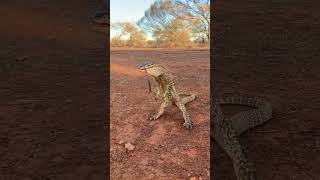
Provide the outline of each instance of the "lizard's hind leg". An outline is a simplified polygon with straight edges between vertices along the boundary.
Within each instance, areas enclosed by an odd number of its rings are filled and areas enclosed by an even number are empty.
[[[172,102],[168,102],[166,101],[161,104],[159,109],[157,113],[149,118],[151,119],[149,120],[156,120],[156,119],[160,118],[160,117],[164,112],[165,108],[171,106],[172,104]]]
[[[192,120],[190,116],[185,107],[184,103],[180,100],[180,101],[174,103],[177,105],[177,106],[181,111],[183,115],[183,117],[185,121],[183,125],[185,127],[191,129],[193,125]]]
[[[183,104],[186,104],[194,100],[195,99],[195,95],[188,95],[190,96],[183,97],[181,100]]]

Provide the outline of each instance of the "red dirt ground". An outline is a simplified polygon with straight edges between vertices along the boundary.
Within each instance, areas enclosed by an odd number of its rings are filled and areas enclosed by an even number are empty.
[[[210,129],[209,114],[210,106],[209,102],[210,80],[210,58],[208,49],[178,50],[163,49],[159,50],[115,50],[111,51],[111,99],[110,106],[111,115],[110,119],[111,135],[111,139],[110,143],[111,149],[111,179],[187,179],[191,178],[204,179],[209,179],[210,161],[209,133]],[[156,102],[151,94],[148,94],[147,76],[137,70],[138,65],[145,61],[149,61],[163,64],[169,68],[177,77],[177,87],[178,91],[186,91],[198,95],[194,101],[187,104],[187,108],[193,118],[194,124],[193,129],[189,131],[182,126],[183,122],[182,114],[177,107],[173,106],[167,110],[161,118],[155,121],[149,121],[148,118],[152,112],[159,107],[160,102]],[[128,151],[120,141],[132,143],[136,148],[132,151]]]
[[[0,55],[1,59],[0,72],[0,113],[0,180],[7,180],[29,179],[38,180],[61,179],[65,180],[86,179],[105,179],[107,170],[106,107],[107,109],[106,84],[107,78],[105,74],[107,63],[105,59],[105,35],[99,32],[101,28],[91,23],[90,18],[99,6],[98,1],[61,0],[53,1],[45,1],[33,0],[25,2],[15,0],[1,1]]]

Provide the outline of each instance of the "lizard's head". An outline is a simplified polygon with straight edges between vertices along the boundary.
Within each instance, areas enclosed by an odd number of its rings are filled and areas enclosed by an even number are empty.
[[[139,70],[142,72],[144,72],[152,76],[156,77],[160,75],[164,72],[165,69],[161,65],[152,63],[150,62],[146,62],[144,63],[139,66]]]
[[[146,62],[142,63],[139,67],[139,70],[145,72],[146,70],[151,68],[155,66],[155,64],[150,62]]]

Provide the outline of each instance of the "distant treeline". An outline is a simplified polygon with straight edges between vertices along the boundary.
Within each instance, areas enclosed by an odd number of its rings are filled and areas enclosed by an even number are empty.
[[[145,11],[145,15],[136,23],[124,22],[119,22],[111,24],[111,29],[116,35],[111,40],[111,47],[147,47],[151,48],[158,47],[184,47],[205,46],[209,46],[210,32],[210,0],[157,0]],[[152,36],[152,40],[146,38],[148,33]]]

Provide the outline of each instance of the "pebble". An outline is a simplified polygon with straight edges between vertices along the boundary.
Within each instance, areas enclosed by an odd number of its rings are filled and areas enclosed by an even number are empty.
[[[135,146],[130,143],[126,143],[125,146],[126,149],[130,151],[133,151],[135,147],[133,147]]]
[[[166,160],[166,155],[161,154],[160,157],[160,159],[164,160],[165,158]]]

